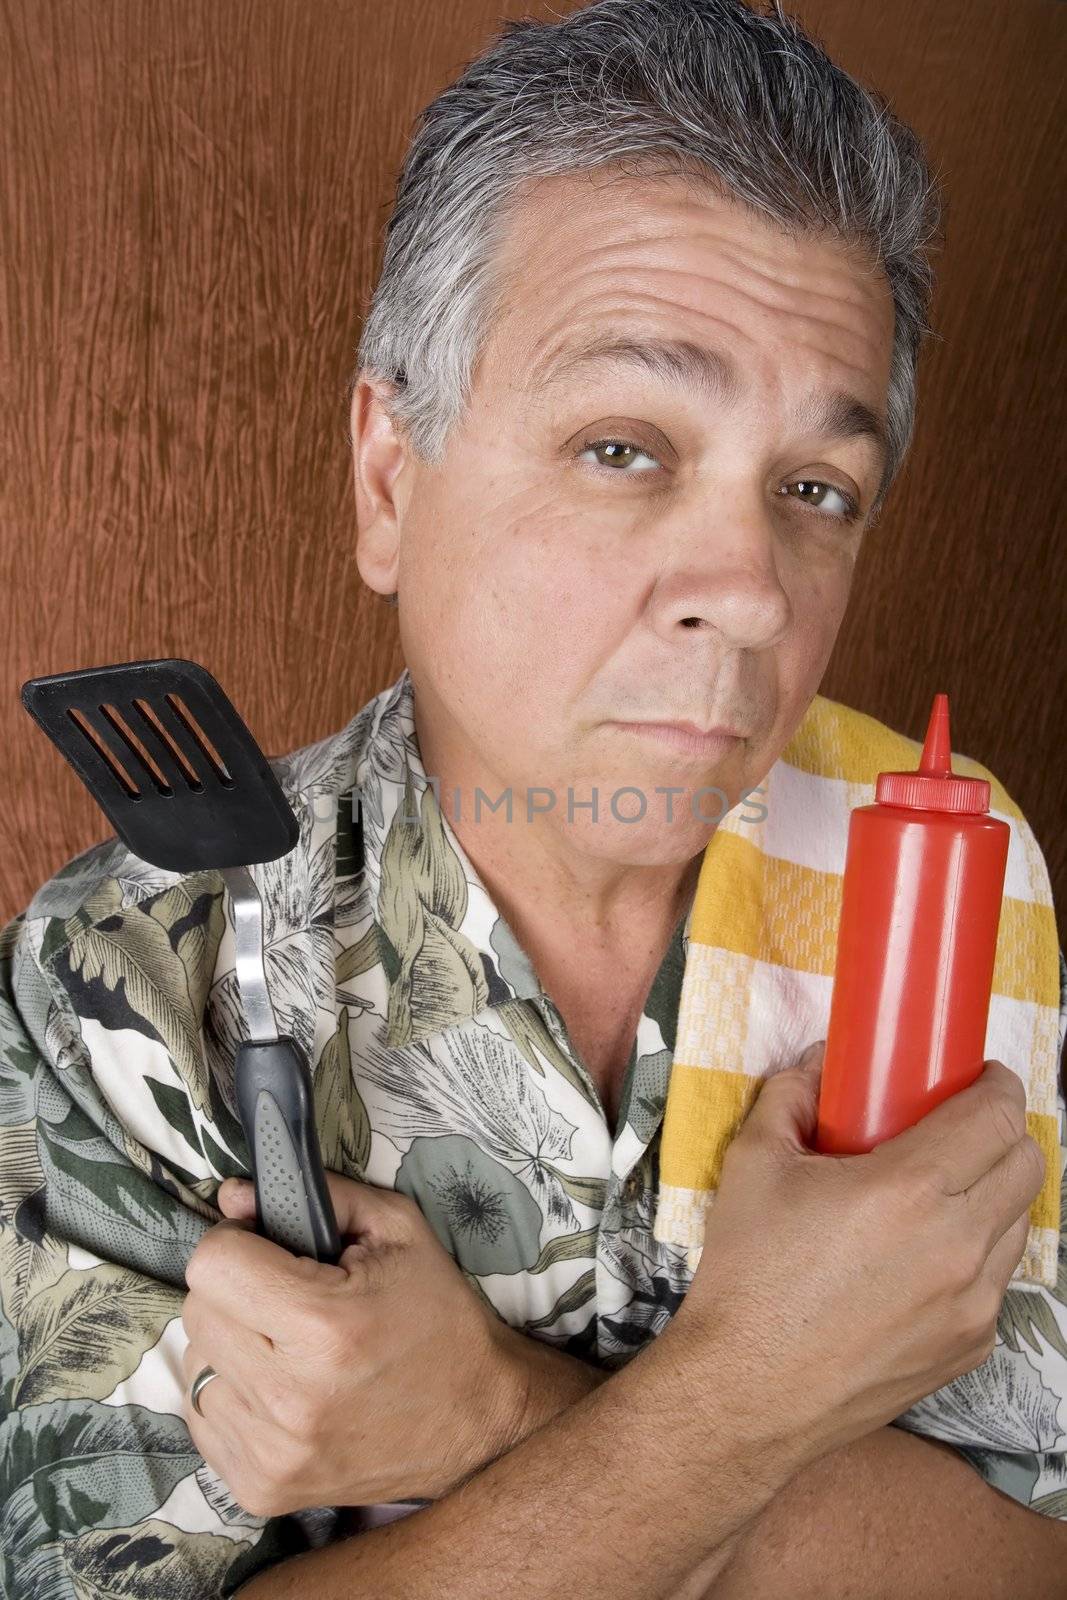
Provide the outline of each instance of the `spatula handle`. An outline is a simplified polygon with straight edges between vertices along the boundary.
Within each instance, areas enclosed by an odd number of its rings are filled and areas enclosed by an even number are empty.
[[[238,1044],[235,1061],[235,1086],[241,1120],[252,1159],[256,1201],[256,1231],[295,1253],[335,1265],[342,1250],[323,1167],[315,1124],[311,1076],[302,1052],[293,1038],[286,1036],[267,1041],[245,1040]]]

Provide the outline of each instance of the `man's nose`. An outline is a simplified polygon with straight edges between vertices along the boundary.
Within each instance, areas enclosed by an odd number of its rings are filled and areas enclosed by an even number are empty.
[[[775,538],[772,528],[762,518],[736,519],[720,530],[708,530],[702,538],[679,538],[671,559],[656,582],[650,600],[651,622],[657,632],[673,643],[685,632],[715,632],[728,648],[755,650],[770,648],[784,636],[792,617],[791,606],[777,567]]]

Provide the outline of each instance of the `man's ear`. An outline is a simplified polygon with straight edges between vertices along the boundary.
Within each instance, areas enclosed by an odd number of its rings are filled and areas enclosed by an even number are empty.
[[[397,590],[400,534],[404,501],[398,482],[410,456],[404,440],[387,409],[387,399],[398,390],[396,384],[361,371],[352,396],[350,419],[357,521],[356,564],[363,581],[375,592],[391,597]]]

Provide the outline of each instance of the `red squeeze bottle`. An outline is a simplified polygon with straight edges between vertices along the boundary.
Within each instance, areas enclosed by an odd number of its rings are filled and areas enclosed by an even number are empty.
[[[989,815],[989,781],[952,774],[948,696],[935,695],[919,767],[915,772],[882,772],[877,779],[874,804],[855,808],[850,817],[834,980],[824,1055],[814,1150],[836,1154],[864,1153],[916,1123],[938,1103],[972,1083],[981,1073],[1010,831],[1008,824]]]

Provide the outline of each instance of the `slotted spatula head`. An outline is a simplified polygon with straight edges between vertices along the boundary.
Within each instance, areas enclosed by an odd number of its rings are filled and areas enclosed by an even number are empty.
[[[214,677],[200,664],[180,657],[112,664],[30,679],[21,688],[21,702],[77,772],[132,853],[155,866],[178,872],[249,865],[274,860],[290,852],[299,837],[299,823],[276,777],[242,718]]]

